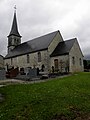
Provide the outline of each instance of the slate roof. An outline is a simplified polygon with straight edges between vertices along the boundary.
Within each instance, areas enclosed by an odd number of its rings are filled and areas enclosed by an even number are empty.
[[[32,40],[30,40],[21,44],[17,46],[9,53],[5,56],[5,59],[18,56],[21,55],[22,55],[35,52],[38,51],[44,50],[47,49],[50,44],[59,31],[55,31],[55,32],[50,33],[46,35],[36,38]]]
[[[3,57],[3,55],[0,55],[0,57],[4,58]]]
[[[17,21],[16,17],[16,13],[14,13],[14,16],[12,26],[10,33],[8,37],[12,35],[17,35],[15,36],[21,37],[18,31]]]
[[[51,57],[53,57],[61,55],[65,55],[69,54],[70,51],[74,43],[77,39],[76,38],[72,38],[74,39],[67,40],[59,43],[53,52],[50,56]]]

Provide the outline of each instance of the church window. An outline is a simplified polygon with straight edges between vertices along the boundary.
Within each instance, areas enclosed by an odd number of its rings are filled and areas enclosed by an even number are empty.
[[[75,65],[75,57],[72,57],[72,64]]]
[[[29,63],[30,59],[29,58],[29,54],[27,54],[27,63]]]
[[[41,52],[38,52],[38,62],[41,62]]]
[[[81,58],[79,59],[80,65],[81,66],[82,66],[82,62]]]
[[[11,58],[11,65],[13,65],[13,58]]]
[[[15,45],[18,45],[18,42],[16,38],[14,38],[14,41]]]
[[[18,46],[18,40],[17,38],[16,43]]]
[[[10,37],[8,41],[8,46],[12,45],[12,39]]]
[[[15,44],[17,39],[15,38],[14,38],[14,39]]]

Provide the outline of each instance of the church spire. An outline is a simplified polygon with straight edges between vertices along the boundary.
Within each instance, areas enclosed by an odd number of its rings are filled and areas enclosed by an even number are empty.
[[[20,44],[21,44],[21,36],[18,31],[17,21],[16,16],[16,5],[14,8],[14,16],[12,26],[10,33],[8,37],[8,53],[14,49],[14,48]]]
[[[21,36],[18,31],[17,21],[16,14],[16,6],[15,4],[14,11],[14,16],[12,26],[9,36],[14,35],[20,37],[21,37]]]

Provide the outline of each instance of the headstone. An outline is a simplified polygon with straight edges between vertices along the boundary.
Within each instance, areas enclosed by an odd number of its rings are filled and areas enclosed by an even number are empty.
[[[6,79],[6,71],[4,70],[0,70],[0,80],[2,80]]]
[[[28,75],[30,78],[35,77],[37,77],[37,69],[35,68],[31,69],[29,69]]]
[[[25,80],[23,79],[28,80],[34,78],[38,77],[37,76],[37,68],[36,68],[26,67],[28,68],[24,68],[24,73],[26,74],[22,75],[24,74],[20,74],[15,78],[20,79],[21,79]]]
[[[28,67],[24,69],[25,74],[28,75],[30,67],[29,69]]]

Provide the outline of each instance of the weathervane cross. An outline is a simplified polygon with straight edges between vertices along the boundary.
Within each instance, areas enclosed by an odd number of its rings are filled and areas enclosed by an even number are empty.
[[[16,14],[16,9],[17,9],[15,4],[14,9]]]

